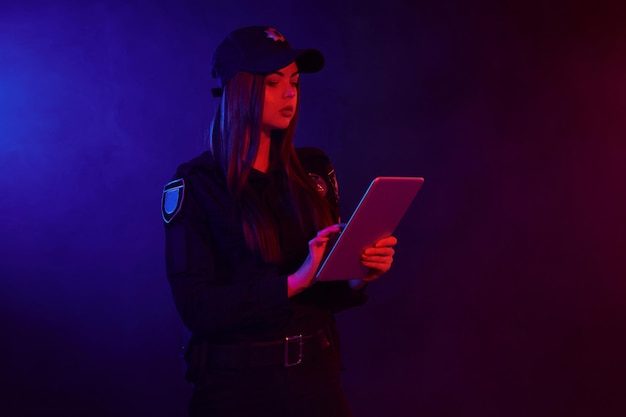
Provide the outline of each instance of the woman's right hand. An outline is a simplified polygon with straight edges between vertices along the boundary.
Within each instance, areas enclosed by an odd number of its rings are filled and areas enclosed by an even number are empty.
[[[288,297],[291,297],[301,292],[313,284],[316,273],[323,258],[330,235],[341,232],[342,226],[338,224],[327,227],[318,232],[316,237],[312,239],[308,242],[309,250],[308,256],[300,268],[293,274],[288,276]]]

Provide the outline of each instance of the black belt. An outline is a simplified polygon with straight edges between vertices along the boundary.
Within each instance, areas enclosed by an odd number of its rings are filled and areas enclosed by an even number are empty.
[[[281,365],[285,367],[289,367],[315,361],[320,355],[333,347],[332,338],[328,333],[328,329],[322,329],[311,335],[305,335],[299,334],[287,337],[282,340],[263,342],[246,343],[229,345],[209,344],[207,352],[207,367],[212,368],[239,368]]]

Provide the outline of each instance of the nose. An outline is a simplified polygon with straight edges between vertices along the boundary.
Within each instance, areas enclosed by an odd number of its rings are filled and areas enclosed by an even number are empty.
[[[296,87],[292,85],[289,85],[286,90],[285,93],[285,97],[290,98],[291,98],[295,97],[296,93]]]

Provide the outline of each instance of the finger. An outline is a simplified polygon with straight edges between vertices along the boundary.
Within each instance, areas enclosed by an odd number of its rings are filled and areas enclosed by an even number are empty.
[[[329,238],[325,236],[317,236],[315,237],[309,241],[309,245],[311,246],[315,246],[317,247],[326,244],[329,240]]]
[[[361,262],[363,265],[366,261],[369,265],[375,265],[379,266],[390,265],[394,262],[392,259],[388,259],[380,258],[382,259],[374,258],[374,259],[365,257],[367,258],[361,258]]]
[[[387,257],[362,257],[361,259],[361,263],[367,262],[376,265],[391,265],[393,262],[393,258]]]
[[[383,265],[372,263],[366,262],[362,262],[362,265],[377,273],[377,274],[381,274],[385,273],[389,271],[391,267],[391,265]]]
[[[374,247],[391,247],[396,245],[398,241],[397,242],[397,238],[393,236],[389,236],[381,239],[377,241],[374,245]]]
[[[317,232],[317,237],[327,236],[331,234],[340,232],[342,230],[342,226],[340,224],[336,224],[327,227]]]
[[[393,262],[393,256],[386,256],[372,255],[362,254],[361,256],[361,260],[367,260],[365,261],[384,263],[389,263]]]
[[[380,263],[387,263],[391,264],[393,261],[393,256],[391,255],[369,255],[365,253],[364,252],[361,256],[361,260],[364,261]]]
[[[363,253],[364,255],[371,256],[392,256],[395,254],[395,250],[393,248],[389,247],[378,248],[374,247],[375,248],[367,248]]]
[[[380,271],[371,270],[369,274],[363,279],[364,282],[369,283],[373,282],[374,281],[384,274],[384,272],[382,273],[378,272]]]

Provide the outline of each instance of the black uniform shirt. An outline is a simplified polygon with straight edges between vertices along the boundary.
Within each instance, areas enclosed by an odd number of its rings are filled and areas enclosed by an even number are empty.
[[[179,205],[166,222],[166,252],[167,272],[176,306],[185,324],[197,339],[218,343],[254,342],[279,340],[295,334],[310,334],[334,320],[331,314],[345,308],[362,304],[367,298],[363,291],[353,291],[345,281],[317,283],[290,299],[287,295],[287,276],[295,271],[304,261],[308,253],[308,242],[316,233],[302,231],[297,220],[276,197],[272,184],[274,172],[263,173],[253,170],[250,180],[260,199],[271,208],[280,231],[282,261],[278,264],[266,263],[259,254],[250,251],[245,244],[241,220],[236,218],[232,200],[226,186],[226,179],[215,166],[211,154],[207,152],[178,168],[175,180],[184,185],[178,200]],[[337,210],[337,189],[331,164],[325,154],[314,148],[298,149],[299,158],[312,179]]]

